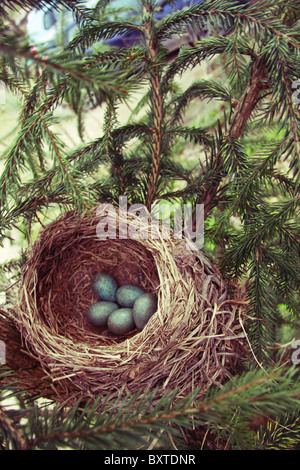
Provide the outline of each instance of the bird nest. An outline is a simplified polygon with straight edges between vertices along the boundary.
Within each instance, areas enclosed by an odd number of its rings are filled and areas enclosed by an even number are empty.
[[[38,361],[54,387],[57,383],[61,400],[70,400],[74,397],[94,397],[99,396],[115,398],[121,394],[156,390],[159,397],[168,389],[178,389],[178,398],[183,397],[196,388],[203,393],[212,385],[218,385],[230,377],[240,364],[244,339],[242,321],[245,304],[243,289],[224,282],[220,274],[202,252],[188,249],[185,241],[163,237],[161,230],[157,237],[124,238],[118,228],[115,239],[100,239],[96,229],[103,217],[89,214],[80,215],[75,211],[71,211],[44,228],[30,250],[22,274],[22,283],[19,291],[15,319],[25,350]],[[87,322],[86,313],[91,304],[99,300],[91,288],[92,279],[97,272],[105,272],[113,275],[119,285],[130,284],[138,285],[157,297],[157,310],[142,330],[136,329],[122,336],[116,336],[105,327],[94,327]],[[126,219],[126,225],[136,223],[137,218],[132,215]]]

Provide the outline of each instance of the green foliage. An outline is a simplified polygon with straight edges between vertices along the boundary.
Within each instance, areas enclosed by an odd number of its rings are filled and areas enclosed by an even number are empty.
[[[228,449],[261,449],[264,442],[269,441],[269,428],[259,437],[253,424],[258,416],[267,416],[273,429],[273,418],[285,420],[287,413],[294,413],[299,410],[299,379],[294,368],[268,371],[258,370],[245,373],[229,381],[222,389],[211,389],[200,402],[195,400],[196,391],[183,399],[177,400],[178,390],[168,391],[160,398],[156,399],[156,392],[143,392],[118,398],[112,402],[109,397],[101,402],[101,397],[93,401],[89,400],[85,403],[79,401],[72,408],[65,406],[28,402],[21,392],[8,385],[0,388],[0,443],[3,448],[23,450],[58,449],[139,450],[148,448],[152,441],[156,441],[155,449],[172,449],[176,442],[179,449],[185,449],[182,438],[182,430],[208,428],[217,441],[227,441]],[[13,412],[6,408],[8,399],[17,401]],[[274,433],[277,439],[284,433],[272,430],[274,440]],[[2,379],[10,373],[4,371],[0,377]],[[298,420],[292,425],[297,428]]]
[[[299,434],[300,430],[299,425],[299,417],[296,413],[284,414],[281,418],[278,418],[274,421],[269,421],[266,427],[261,427],[258,432],[258,438],[264,447],[269,450],[299,450]]]

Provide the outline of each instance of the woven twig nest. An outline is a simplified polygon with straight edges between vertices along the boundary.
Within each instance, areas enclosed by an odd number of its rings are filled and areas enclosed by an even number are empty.
[[[16,312],[16,322],[24,345],[29,354],[38,360],[53,385],[59,385],[61,399],[70,400],[74,397],[118,396],[123,393],[156,389],[159,397],[165,390],[179,388],[178,397],[185,396],[195,388],[200,388],[203,392],[213,384],[219,384],[230,376],[240,359],[243,342],[242,314],[245,304],[242,291],[228,286],[202,252],[189,250],[184,240],[164,239],[160,232],[159,238],[120,239],[118,230],[116,239],[100,240],[97,234],[97,225],[102,218],[88,214],[79,216],[76,211],[71,211],[43,229],[28,255],[28,260],[24,267]],[[136,329],[126,335],[117,337],[105,328],[92,327],[85,318],[90,305],[98,300],[91,287],[93,276],[99,272],[106,272],[113,275],[119,284],[136,284],[157,297],[158,309],[141,331]],[[127,218],[127,224],[135,222],[134,215]]]

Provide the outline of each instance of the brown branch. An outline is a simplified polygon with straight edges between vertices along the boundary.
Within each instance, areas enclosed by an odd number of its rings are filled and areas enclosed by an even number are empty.
[[[153,99],[153,114],[154,118],[153,127],[152,154],[152,166],[146,198],[146,208],[150,211],[157,190],[157,186],[161,156],[162,131],[163,113],[163,109],[161,88],[160,77],[157,68],[155,66],[150,72],[150,82]],[[145,36],[148,46],[150,61],[153,65],[157,58],[157,46],[152,37],[152,26],[151,22],[145,23]],[[152,6],[148,3],[145,8],[151,13]]]
[[[153,92],[154,104],[154,121],[153,126],[154,128],[152,146],[152,166],[151,173],[149,181],[148,191],[146,199],[146,206],[149,211],[151,210],[151,206],[155,197],[157,186],[161,156],[162,127],[163,114],[162,107],[162,99],[160,91],[160,80],[158,75],[155,71],[151,73],[151,83]]]
[[[246,90],[235,106],[235,113],[232,120],[230,128],[227,134],[228,138],[236,139],[240,138],[243,133],[247,123],[256,107],[259,100],[261,91],[269,87],[269,84],[267,80],[267,74],[265,65],[261,63],[257,56],[254,60],[252,75],[249,87]],[[215,157],[214,169],[217,170],[219,167],[219,176],[213,186],[209,181],[207,184],[203,192],[197,199],[196,204],[204,204],[204,219],[206,217],[217,202],[216,198],[223,175],[222,174],[222,170],[223,164],[222,159],[218,153]],[[193,227],[195,230],[196,224],[195,215],[194,214]]]
[[[254,63],[251,81],[249,88],[245,92],[236,105],[236,111],[228,135],[232,138],[238,139],[242,134],[248,121],[250,118],[256,106],[261,91],[269,87],[269,85],[266,81],[267,74],[266,71],[266,67],[260,63],[257,57]]]

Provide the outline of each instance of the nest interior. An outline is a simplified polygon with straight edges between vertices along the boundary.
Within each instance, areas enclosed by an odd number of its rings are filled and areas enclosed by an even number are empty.
[[[98,328],[93,326],[86,321],[86,314],[90,305],[100,300],[92,289],[92,281],[96,273],[103,272],[111,274],[116,280],[119,286],[126,284],[132,284],[143,287],[147,292],[155,293],[155,289],[158,285],[158,277],[152,257],[142,245],[134,243],[130,240],[111,240],[98,243],[90,239],[89,235],[85,234],[80,237],[80,243],[72,243],[69,247],[64,247],[62,253],[58,248],[53,259],[47,257],[46,263],[40,265],[38,275],[40,280],[38,291],[39,295],[37,304],[45,322],[66,338],[73,339],[94,345],[106,341],[106,343],[123,341],[124,337],[116,337],[106,328]]]
[[[108,395],[113,398],[123,393],[140,391],[141,385],[145,391],[156,389],[159,397],[166,389],[178,388],[178,397],[182,397],[197,387],[203,392],[213,384],[221,384],[224,379],[230,377],[245,350],[241,318],[246,304],[243,289],[229,286],[202,252],[188,250],[184,240],[165,239],[160,233],[158,238],[100,240],[95,230],[100,217],[88,215],[79,216],[76,211],[71,211],[43,229],[29,253],[28,260],[24,266],[15,319],[24,345],[29,354],[37,360],[54,385],[59,384],[59,398],[64,401],[80,396],[91,397]],[[138,285],[157,296],[158,308],[142,331],[135,330],[129,334],[117,337],[104,328],[92,327],[86,320],[86,313],[90,305],[100,299],[92,292],[91,282],[94,275],[100,271],[112,274],[120,285],[127,284]]]

